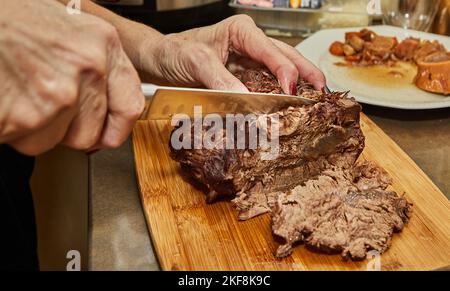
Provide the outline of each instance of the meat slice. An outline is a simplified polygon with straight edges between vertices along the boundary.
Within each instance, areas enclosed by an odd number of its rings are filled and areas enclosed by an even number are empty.
[[[389,60],[394,49],[398,43],[397,39],[392,37],[379,36],[375,36],[371,42],[366,42],[363,53],[363,59],[366,64],[378,64]]]
[[[421,61],[425,58],[430,55],[438,52],[442,52],[445,53],[446,49],[442,44],[437,41],[423,41],[420,46],[418,50],[417,49],[414,55],[414,61],[417,63]]]
[[[325,172],[317,178],[309,181],[286,193],[280,193],[271,196],[276,198],[271,201],[273,210],[272,227],[273,233],[283,241],[276,253],[279,258],[289,255],[292,251],[293,244],[300,242],[305,243],[309,248],[328,253],[340,253],[345,258],[350,258],[354,260],[361,260],[365,258],[368,251],[375,250],[382,253],[389,248],[392,234],[401,230],[409,219],[411,205],[402,197],[398,197],[396,193],[385,189],[390,183],[390,179],[385,172],[373,164],[366,162],[359,164],[352,170],[333,169]]]
[[[399,60],[406,61],[410,61],[414,60],[415,55],[421,44],[421,43],[420,39],[412,38],[408,38],[404,40],[395,48],[394,53],[394,54]]]

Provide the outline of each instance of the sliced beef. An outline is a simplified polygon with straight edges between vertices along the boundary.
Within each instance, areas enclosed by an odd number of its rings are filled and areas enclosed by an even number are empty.
[[[391,181],[385,171],[369,163],[356,163],[364,147],[364,139],[359,122],[361,106],[345,93],[337,93],[327,94],[316,90],[306,82],[300,80],[297,93],[319,101],[313,105],[286,108],[276,113],[280,117],[279,130],[279,155],[273,160],[262,160],[262,149],[213,149],[171,150],[171,157],[180,163],[184,172],[203,185],[207,194],[207,199],[210,203],[220,197],[230,198],[239,213],[239,219],[245,220],[267,212],[272,212],[272,227],[274,235],[283,241],[276,254],[280,257],[289,255],[295,242],[304,242],[310,247],[326,252],[341,253],[345,258],[358,259],[364,258],[367,251],[373,249],[383,252],[388,248],[393,232],[401,230],[408,219],[410,206],[403,197],[398,197],[396,193],[386,190]],[[266,70],[247,70],[236,75],[252,92],[282,93],[282,91],[275,77]],[[219,142],[227,138],[225,129],[219,135]],[[206,134],[207,128],[203,128],[202,135]],[[248,130],[247,124],[243,130]]]
[[[372,164],[366,162],[357,165],[351,170],[335,168],[325,172],[317,178],[310,180],[288,192],[267,195],[274,198],[270,202],[273,209],[272,228],[274,234],[280,238],[283,242],[276,252],[276,256],[283,257],[291,253],[293,244],[299,242],[305,243],[309,247],[327,253],[341,253],[343,257],[358,260],[365,259],[367,251],[374,250],[382,253],[389,248],[392,234],[401,230],[409,218],[411,205],[402,197],[393,192],[385,189],[391,182],[386,172]]]
[[[300,82],[298,88],[298,94],[306,95],[319,100],[318,104],[303,107],[289,108],[276,113],[280,117],[279,140],[279,156],[274,160],[262,160],[261,155],[265,153],[259,149],[223,149],[171,150],[172,158],[179,162],[184,170],[207,188],[208,193],[207,200],[211,202],[218,198],[226,196],[233,198],[237,193],[241,193],[235,203],[241,213],[240,219],[248,219],[264,211],[252,211],[254,203],[247,201],[245,194],[257,193],[261,188],[264,193],[268,189],[285,190],[320,174],[322,170],[333,164],[352,165],[361,153],[364,146],[364,138],[359,125],[359,115],[362,107],[353,100],[347,98],[345,93],[324,94],[315,90],[308,84]],[[265,71],[249,71],[238,76],[251,91],[280,92],[280,88],[276,79]],[[270,210],[266,204],[257,206],[266,211]],[[253,84],[262,83],[259,89]],[[225,129],[222,134],[225,141]],[[203,128],[204,135],[208,128]]]

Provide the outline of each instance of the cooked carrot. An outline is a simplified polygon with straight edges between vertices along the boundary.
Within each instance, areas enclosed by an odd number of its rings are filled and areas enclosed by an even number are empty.
[[[343,48],[344,44],[342,42],[336,41],[330,46],[330,53],[336,56],[345,56]]]
[[[357,54],[353,55],[349,55],[345,57],[345,60],[349,62],[356,62],[360,61],[362,56],[360,55],[362,54]]]

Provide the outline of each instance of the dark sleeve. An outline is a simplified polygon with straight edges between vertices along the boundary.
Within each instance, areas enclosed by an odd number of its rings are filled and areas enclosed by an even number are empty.
[[[38,270],[37,241],[34,208],[29,182],[34,165],[34,158],[22,155],[18,153],[8,146],[4,145],[0,145],[0,227],[2,234],[0,240],[0,269],[5,270]]]

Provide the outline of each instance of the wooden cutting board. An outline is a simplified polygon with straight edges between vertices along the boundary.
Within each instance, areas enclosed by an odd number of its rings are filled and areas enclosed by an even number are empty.
[[[190,184],[181,176],[178,164],[169,158],[168,140],[171,129],[169,122],[139,121],[133,133],[135,160],[143,207],[152,241],[162,269],[167,270],[366,270],[369,261],[355,262],[342,260],[339,255],[328,255],[311,252],[301,245],[297,246],[291,256],[283,259],[277,259],[272,255],[278,246],[272,236],[270,226],[270,213],[244,222],[237,221],[237,213],[230,202],[225,201],[209,205],[205,203],[205,195]],[[401,195],[405,193],[407,199],[414,204],[412,218],[401,234],[394,234],[391,248],[381,256],[380,262],[382,270],[432,270],[450,267],[450,202],[414,162],[373,122],[363,115],[361,121],[367,144],[362,158],[374,161],[387,170],[394,180],[393,189]]]

